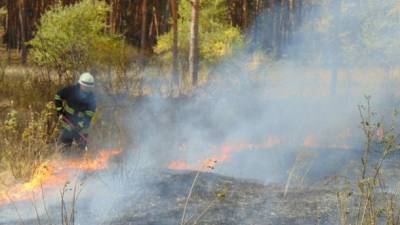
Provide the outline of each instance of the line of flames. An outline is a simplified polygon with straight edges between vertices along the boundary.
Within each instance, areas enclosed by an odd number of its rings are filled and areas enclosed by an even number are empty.
[[[184,160],[180,160],[174,161],[168,164],[168,168],[172,170],[199,170],[203,171],[211,169],[214,169],[216,164],[220,162],[224,162],[230,159],[233,153],[242,151],[260,149],[269,149],[277,146],[282,144],[282,140],[277,136],[269,136],[264,143],[258,144],[250,144],[246,142],[232,143],[223,144],[220,148],[214,149],[215,155],[199,161],[196,163],[189,163]],[[338,143],[330,144],[319,142],[316,135],[309,135],[305,137],[302,145],[307,148],[314,148],[325,147],[329,148],[350,149],[349,145],[345,143],[341,143],[338,141]],[[343,140],[350,137],[351,135],[348,130],[346,130],[337,136],[337,140]]]
[[[30,181],[16,185],[1,193],[0,191],[0,206],[11,202],[33,200],[34,196],[39,196],[44,189],[52,189],[63,186],[68,180],[72,178],[74,174],[78,174],[81,172],[90,172],[108,169],[108,163],[110,158],[121,153],[119,149],[101,150],[98,155],[93,159],[74,159],[54,160],[43,164],[38,168]],[[183,160],[174,161],[168,164],[167,168],[174,170],[199,170],[203,171],[207,170],[214,169],[217,163],[221,163],[229,160],[234,153],[247,150],[262,149],[268,149],[280,145],[282,142],[280,138],[276,136],[269,136],[264,143],[258,144],[251,144],[244,142],[227,143],[217,148],[213,148],[213,156],[207,158],[194,163],[189,163]],[[319,144],[315,135],[309,135],[304,139],[303,146],[309,148],[325,146],[326,147],[335,147],[347,149],[348,145],[332,146]]]
[[[245,142],[229,143],[224,144],[220,147],[212,150],[217,153],[216,154],[199,162],[193,164],[189,164],[188,162],[181,160],[171,162],[168,166],[169,169],[174,170],[202,170],[202,171],[210,169],[214,169],[216,164],[219,163],[224,162],[230,159],[230,158],[234,153],[246,150],[257,149],[266,149],[271,148],[280,144],[281,144],[281,139],[275,136],[270,136],[264,143],[258,144],[250,144]]]

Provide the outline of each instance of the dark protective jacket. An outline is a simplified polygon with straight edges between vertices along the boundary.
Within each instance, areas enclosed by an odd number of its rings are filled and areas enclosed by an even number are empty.
[[[83,133],[87,133],[92,118],[93,118],[96,108],[96,100],[94,94],[90,92],[84,92],[80,90],[80,84],[75,85],[66,87],[62,89],[56,94],[54,99],[55,103],[56,109],[59,115],[62,115],[64,119],[61,120],[61,126],[65,129],[69,131],[76,130]]]

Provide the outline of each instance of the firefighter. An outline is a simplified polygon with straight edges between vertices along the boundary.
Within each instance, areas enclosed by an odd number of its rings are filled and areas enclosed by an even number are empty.
[[[58,142],[63,145],[62,146],[63,151],[70,149],[74,140],[78,145],[80,150],[82,151],[86,149],[88,137],[88,130],[96,109],[96,101],[93,93],[94,83],[94,77],[89,73],[82,73],[77,84],[63,88],[55,96],[55,106],[60,119],[61,131]]]

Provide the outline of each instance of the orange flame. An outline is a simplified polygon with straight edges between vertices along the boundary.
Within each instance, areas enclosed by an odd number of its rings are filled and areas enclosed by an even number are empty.
[[[191,168],[189,164],[187,162],[183,161],[175,161],[171,162],[168,166],[169,169],[176,170],[190,170]]]
[[[93,159],[76,159],[54,160],[40,165],[31,179],[27,182],[18,184],[5,191],[4,193],[0,193],[0,206],[11,202],[33,200],[34,196],[38,196],[42,190],[56,188],[65,184],[72,176],[78,172],[89,172],[103,170],[108,168],[108,162],[111,157],[120,154],[122,151],[118,149],[114,149],[110,150],[103,150]]]
[[[275,136],[271,136],[269,137],[268,137],[266,141],[262,147],[267,148],[271,148],[280,144],[281,144],[281,139],[279,137]]]
[[[254,149],[266,149],[274,147],[280,144],[281,142],[280,138],[275,136],[269,136],[264,143],[256,145],[255,144],[251,144],[244,142],[238,142],[225,144],[220,147],[212,150],[217,152],[216,154],[197,163],[193,164],[189,164],[188,162],[180,160],[181,161],[174,161],[169,164],[167,168],[174,170],[198,170],[202,171],[210,169],[214,169],[217,163],[228,161],[231,157],[231,155],[237,152]]]
[[[333,135],[331,136],[333,137],[328,140],[324,140],[318,137],[317,135],[313,134],[306,136],[303,143],[303,146],[309,148],[319,148],[323,147],[328,148],[347,149],[351,149],[350,145],[346,143],[353,136],[348,128],[337,135]]]
[[[304,144],[303,142],[304,147],[311,148],[315,148],[319,146],[317,142],[317,140],[315,136],[314,135],[311,135],[307,136],[304,140]]]
[[[218,148],[212,149],[216,153],[211,156],[207,158],[194,163],[189,163],[185,161],[181,160],[177,161],[172,161],[168,166],[169,169],[176,170],[199,170],[201,171],[209,169],[214,169],[217,163],[228,161],[235,152],[245,151],[255,149],[260,149],[260,150],[273,148],[281,144],[282,140],[277,136],[269,136],[265,141],[259,144],[250,144],[246,142],[240,142],[228,143],[223,145]],[[315,148],[323,146],[325,147],[334,148],[348,149],[351,147],[342,141],[346,140],[339,140],[332,143],[328,143],[322,142],[318,139],[316,135],[308,135],[301,144],[305,147],[310,148]],[[347,137],[351,135],[348,129],[342,133],[338,135],[339,137],[343,136]]]

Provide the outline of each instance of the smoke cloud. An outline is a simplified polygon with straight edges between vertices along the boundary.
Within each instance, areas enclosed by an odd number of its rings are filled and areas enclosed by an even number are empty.
[[[357,105],[365,103],[364,95],[371,95],[374,109],[386,115],[395,105],[398,94],[395,89],[398,85],[398,71],[400,52],[400,10],[397,1],[359,0],[343,0],[314,3],[302,17],[303,25],[295,31],[293,38],[282,47],[281,57],[276,60],[269,54],[251,46],[215,66],[209,76],[210,82],[199,88],[190,96],[172,99],[157,95],[136,100],[128,109],[129,113],[122,119],[130,131],[134,146],[130,149],[117,169],[97,175],[86,180],[78,207],[90,214],[77,214],[78,224],[100,224],[118,217],[118,213],[126,210],[126,201],[139,201],[144,192],[154,191],[156,187],[149,187],[152,178],[174,161],[183,161],[190,165],[197,165],[203,161],[220,154],[223,146],[239,146],[245,142],[250,147],[231,152],[227,161],[216,163],[213,172],[234,177],[252,179],[265,184],[284,181],[299,152],[313,153],[313,163],[309,176],[318,179],[336,174],[348,160],[358,160],[363,141],[359,124],[360,120]],[[270,24],[266,15],[261,15],[258,19],[256,28],[262,31]],[[259,35],[259,40],[264,40],[263,33],[250,30],[248,36]],[[11,209],[2,209],[0,215],[11,214]],[[30,206],[28,211],[20,214],[35,216]]]

